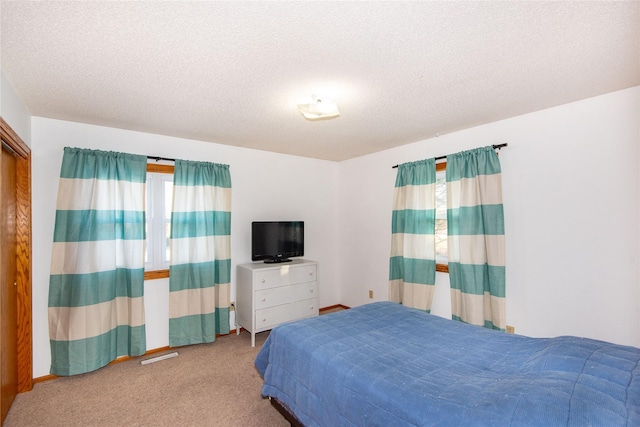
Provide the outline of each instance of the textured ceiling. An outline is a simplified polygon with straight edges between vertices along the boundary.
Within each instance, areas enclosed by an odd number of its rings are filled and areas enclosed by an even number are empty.
[[[1,5],[1,68],[32,115],[115,127],[316,158],[339,161],[487,123],[640,84],[640,2],[276,2],[109,2],[105,1],[35,2],[2,0]],[[301,98],[314,94],[330,95],[339,104],[340,118],[313,122],[305,120],[295,107]]]

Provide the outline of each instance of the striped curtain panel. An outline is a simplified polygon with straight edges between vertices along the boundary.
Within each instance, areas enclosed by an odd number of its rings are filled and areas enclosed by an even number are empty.
[[[229,320],[230,304],[230,275],[231,181],[228,165],[176,160],[174,172],[174,194],[171,224],[171,249],[169,319],[169,345],[173,347],[215,341],[217,334],[228,334],[230,330]]]
[[[447,182],[448,262],[451,290],[453,319],[493,329],[504,330],[506,325],[505,292],[505,260],[504,221],[500,163],[497,155],[492,147],[484,147],[447,156],[446,178]]]
[[[435,286],[435,201],[436,172],[434,159],[420,161],[399,165],[394,192],[392,220],[392,238],[390,262],[390,279],[389,300],[411,307],[430,312]]]
[[[63,376],[85,373],[103,367],[121,355],[138,356],[146,352],[143,294],[144,275],[146,156],[70,148],[65,148],[59,184],[49,287],[49,328],[52,359],[51,374]]]

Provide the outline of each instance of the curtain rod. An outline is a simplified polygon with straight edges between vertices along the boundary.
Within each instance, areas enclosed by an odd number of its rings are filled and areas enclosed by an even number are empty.
[[[147,156],[148,159],[155,160],[156,162],[161,161],[166,161],[175,162],[176,160],[177,159],[169,158],[154,156]]]
[[[163,161],[168,161],[175,162],[175,159],[169,158],[160,157],[154,156],[147,156],[148,159],[151,159],[156,161],[157,162],[162,160]]]
[[[493,149],[497,149],[499,150],[504,147],[507,147],[508,145],[507,143],[503,143],[503,144],[492,145]],[[444,156],[440,156],[435,158],[436,162],[438,160],[446,159],[447,157],[445,154]],[[396,166],[392,166],[392,168],[398,168],[399,165],[394,165]]]

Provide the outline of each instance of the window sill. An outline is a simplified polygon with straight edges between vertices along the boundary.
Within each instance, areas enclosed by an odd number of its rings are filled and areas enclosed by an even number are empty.
[[[447,273],[449,272],[447,264],[442,264],[436,263],[436,271],[439,272]]]
[[[152,280],[165,278],[169,278],[169,272],[170,270],[166,269],[168,270],[145,271],[144,276],[144,280]]]

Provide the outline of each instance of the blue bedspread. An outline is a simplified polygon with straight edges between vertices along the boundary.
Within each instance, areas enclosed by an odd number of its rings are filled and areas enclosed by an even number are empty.
[[[502,333],[445,319],[389,302],[380,302],[279,326],[273,330],[255,360],[255,365],[264,379],[262,394],[276,398],[288,406],[305,426],[422,426],[445,425],[476,426],[532,425],[537,426],[640,426],[640,349],[575,337],[533,338]]]

